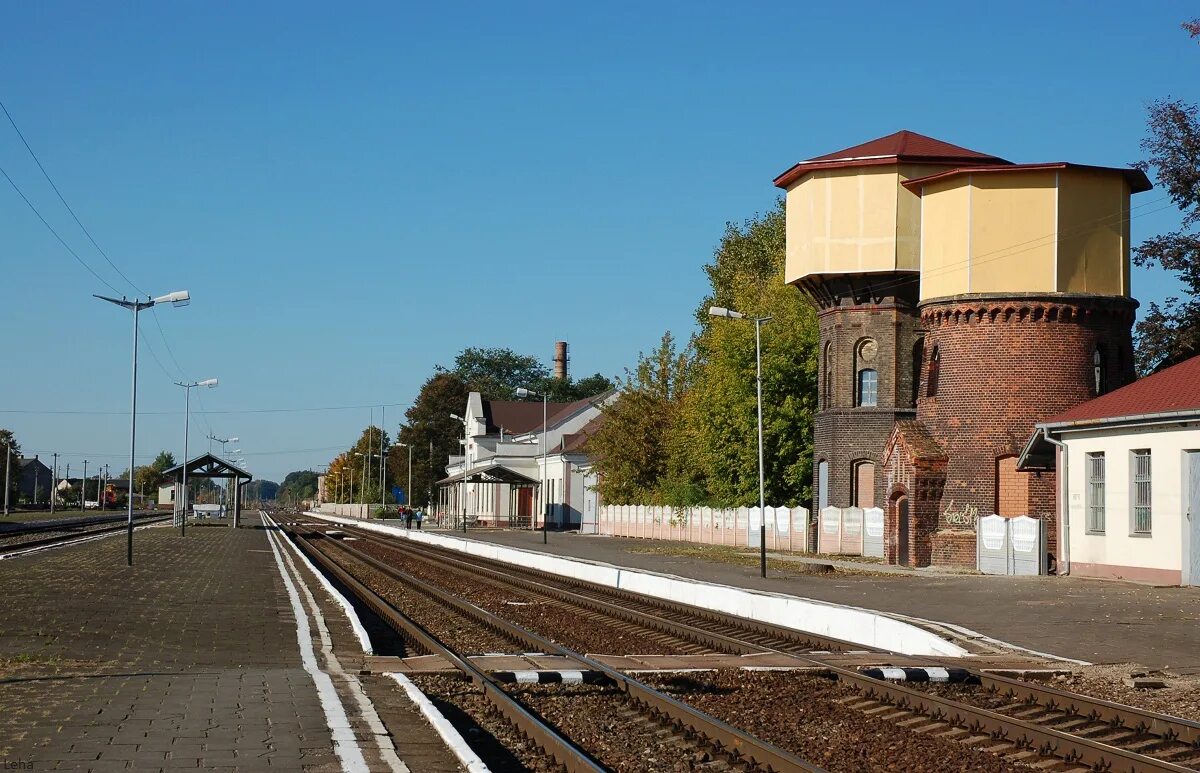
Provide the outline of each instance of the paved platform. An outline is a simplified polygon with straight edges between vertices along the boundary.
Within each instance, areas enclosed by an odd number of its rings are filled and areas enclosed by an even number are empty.
[[[365,730],[361,701],[347,700],[342,724],[329,722],[329,685],[320,692],[308,666],[328,667],[330,646],[353,648],[345,616],[339,622],[330,611],[325,648],[302,656],[304,640],[319,641],[307,618],[299,636],[291,593],[304,596],[304,582],[286,586],[265,528],[194,526],[183,539],[171,528],[148,528],[135,534],[135,567],[124,566],[125,539],[116,537],[0,563],[4,603],[0,605],[0,758],[9,769],[140,770],[174,769],[303,771],[406,770],[393,753],[390,765],[379,750],[362,749],[363,766],[348,764],[347,748],[374,734],[390,748],[390,734],[376,726]],[[447,752],[432,745],[425,770],[457,770]],[[396,709],[416,724],[415,713],[399,700]]]
[[[820,575],[774,572],[764,581],[754,568],[691,555],[672,555],[663,551],[692,546],[683,543],[550,532],[549,544],[543,545],[540,532],[481,530],[464,535],[472,539],[735,586],[772,591],[875,610],[889,614],[963,626],[993,638],[1041,652],[1096,663],[1137,663],[1154,668],[1167,668],[1180,673],[1200,673],[1200,589],[1150,586],[1130,583],[1063,577],[1002,577],[908,573],[873,576],[838,573]]]

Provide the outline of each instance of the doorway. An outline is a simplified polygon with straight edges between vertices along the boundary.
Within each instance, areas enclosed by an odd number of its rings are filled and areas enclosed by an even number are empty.
[[[1185,502],[1182,541],[1182,584],[1187,585],[1200,586],[1200,451],[1187,451]]]
[[[906,495],[901,495],[896,501],[897,525],[897,535],[898,539],[897,552],[897,564],[904,566],[908,566],[910,562],[909,549],[909,502]]]

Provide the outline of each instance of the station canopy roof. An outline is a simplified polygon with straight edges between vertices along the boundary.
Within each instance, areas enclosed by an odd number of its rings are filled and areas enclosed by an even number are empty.
[[[468,483],[481,483],[506,484],[524,486],[536,486],[541,485],[538,481],[501,464],[495,463],[461,472],[438,481],[439,487],[463,482]]]
[[[228,478],[248,481],[253,479],[252,475],[246,471],[210,453],[206,453],[187,462],[187,474],[189,478]],[[177,481],[182,480],[184,465],[180,464],[165,470],[163,474],[165,478]]]

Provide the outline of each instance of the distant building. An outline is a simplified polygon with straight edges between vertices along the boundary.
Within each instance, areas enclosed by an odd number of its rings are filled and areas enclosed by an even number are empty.
[[[1200,357],[1196,357],[1039,422],[1021,456],[1021,468],[1029,470],[1058,470],[1061,478],[1057,499],[1062,539],[1060,569],[1073,575],[1132,579],[1164,584],[1200,585]]]
[[[19,477],[16,484],[19,499],[32,503],[48,503],[50,498],[50,492],[54,484],[53,471],[36,456],[29,458],[23,457],[19,458]]]
[[[464,454],[448,459],[447,477],[439,482],[437,508],[443,514],[460,516],[465,512],[468,522],[492,525],[541,525],[543,508],[548,514],[548,526],[561,529],[584,528],[595,523],[597,504],[590,463],[582,447],[587,438],[600,425],[602,405],[616,397],[612,392],[569,403],[549,403],[546,407],[546,430],[543,436],[543,404],[539,401],[488,401],[477,392],[470,393],[463,416],[466,433]],[[543,440],[546,446],[543,465]]]

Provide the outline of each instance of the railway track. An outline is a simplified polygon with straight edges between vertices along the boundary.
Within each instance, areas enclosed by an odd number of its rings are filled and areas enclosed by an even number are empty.
[[[669,736],[668,746],[685,756],[706,760],[703,767],[715,770],[780,771],[821,771],[819,767],[707,715],[612,668],[503,619],[413,575],[400,570],[340,540],[327,537],[322,530],[286,524],[283,528],[314,563],[326,571],[397,632],[413,650],[441,656],[476,686],[495,709],[522,734],[568,771],[594,771],[612,769],[607,757],[621,750],[581,745],[524,703],[539,703],[536,695],[522,696],[522,685],[506,682],[478,668],[447,643],[432,635],[423,625],[402,613],[392,601],[375,592],[343,565],[355,562],[403,584],[406,588],[436,600],[442,606],[500,634],[528,651],[559,655],[581,665],[580,680],[608,689],[591,697],[603,699],[608,721],[652,737]]]
[[[0,561],[51,547],[68,545],[92,540],[102,536],[127,531],[127,516],[115,516],[110,518],[96,518],[69,525],[55,524],[39,524],[26,528],[6,530],[0,534]],[[135,528],[172,519],[171,515],[147,514],[135,517]]]
[[[974,697],[962,686],[949,695],[929,688],[893,682],[822,661],[822,652],[862,651],[859,645],[641,595],[395,537],[388,538],[370,530],[338,526],[361,543],[386,549],[429,566],[469,574],[474,580],[516,588],[578,610],[589,619],[642,627],[665,642],[682,641],[708,651],[741,654],[782,652],[824,667],[830,675],[856,691],[843,702],[859,712],[893,722],[914,732],[935,735],[987,750],[1015,763],[1034,764],[1047,770],[1177,771],[1200,770],[1200,723],[967,668],[967,679],[980,694]],[[935,668],[945,663],[928,660],[927,665]],[[318,529],[330,529],[329,523],[321,522]]]

